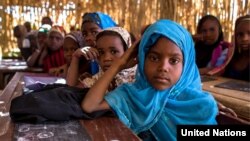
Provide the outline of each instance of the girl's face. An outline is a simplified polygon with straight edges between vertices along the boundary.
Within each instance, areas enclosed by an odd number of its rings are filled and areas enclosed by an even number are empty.
[[[77,43],[77,42],[70,38],[66,38],[65,37],[63,46],[64,50],[64,58],[65,58],[68,65],[69,65],[72,59],[72,55],[77,48],[79,48],[78,44]]]
[[[99,26],[92,22],[85,22],[82,27],[82,32],[83,38],[87,46],[95,47],[96,43],[96,37],[97,33],[101,32],[102,30]]]
[[[250,45],[250,21],[245,21],[241,23],[237,26],[236,33],[236,41],[237,47],[239,47],[241,51],[249,51]]]
[[[109,35],[105,35],[100,38],[99,38],[97,42],[97,46],[96,46],[99,53],[98,60],[99,64],[103,71],[106,71],[112,64],[113,60],[117,59],[115,58],[120,58],[124,53],[123,44],[120,38],[121,37]]]
[[[208,19],[202,24],[201,29],[201,33],[203,37],[203,40],[206,45],[211,45],[213,44],[218,40],[219,36],[219,26],[217,22],[214,20]]]
[[[49,48],[53,51],[57,50],[63,46],[63,37],[60,33],[56,32],[51,32],[50,34],[49,32],[48,45],[49,43]]]
[[[45,42],[46,42],[48,35],[47,34],[42,32],[38,32],[37,39],[38,45],[43,45],[44,43]]]
[[[179,47],[167,38],[162,37],[160,38],[159,38],[155,45],[152,46],[146,56],[145,60],[144,69],[145,75],[150,84],[156,89],[159,90],[163,90],[169,88],[176,83],[179,79],[181,75],[183,67],[183,56],[181,51]]]

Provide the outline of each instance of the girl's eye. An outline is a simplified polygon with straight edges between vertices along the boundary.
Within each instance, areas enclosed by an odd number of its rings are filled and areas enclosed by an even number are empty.
[[[243,36],[243,33],[241,32],[237,34],[240,38],[241,37]]]
[[[180,59],[172,58],[174,59],[171,59],[169,60],[170,64],[174,65],[179,63],[180,61]]]
[[[95,35],[99,32],[95,31],[92,31],[91,34],[93,35]]]
[[[215,31],[215,28],[210,28],[210,31],[213,31],[211,32]]]
[[[148,56],[149,60],[153,62],[155,62],[159,60],[159,58],[155,55],[151,55],[153,54],[149,55]]]
[[[100,55],[104,54],[104,51],[100,50],[98,50],[98,51]]]
[[[87,33],[86,32],[82,32],[82,36],[85,37],[87,36]]]
[[[115,54],[119,52],[116,50],[111,50],[111,54]]]

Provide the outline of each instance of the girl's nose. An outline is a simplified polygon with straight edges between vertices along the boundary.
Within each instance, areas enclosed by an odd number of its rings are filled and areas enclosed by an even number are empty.
[[[109,53],[105,53],[104,56],[104,60],[107,61],[108,61],[112,60],[112,55]]]
[[[168,60],[164,60],[160,62],[158,68],[159,71],[165,72],[169,72],[170,65]]]
[[[250,35],[248,34],[243,34],[242,39],[243,41],[247,41],[250,40]]]

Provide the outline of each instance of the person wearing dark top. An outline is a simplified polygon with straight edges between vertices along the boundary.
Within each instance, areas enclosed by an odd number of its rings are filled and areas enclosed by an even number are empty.
[[[195,42],[196,59],[196,63],[199,69],[200,74],[202,75],[207,74],[211,74],[210,72],[217,68],[216,73],[222,72],[225,66],[225,62],[226,64],[229,57],[228,58],[229,51],[227,50],[231,49],[229,43],[224,41],[223,36],[222,28],[220,23],[218,19],[215,16],[211,15],[206,15],[200,19],[197,29],[197,33],[193,38]]]
[[[250,15],[244,15],[246,16],[242,16],[237,19],[235,25],[234,37],[235,43],[235,49],[232,60],[226,68],[225,72],[224,72],[223,76],[231,78],[236,79],[247,81],[249,82],[250,81],[249,76],[250,78],[250,64],[250,57],[249,59],[250,53],[250,49],[249,51],[250,45]]]

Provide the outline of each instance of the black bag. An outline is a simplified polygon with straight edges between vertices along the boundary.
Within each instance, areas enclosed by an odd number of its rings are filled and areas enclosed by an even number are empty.
[[[90,114],[83,112],[80,105],[82,101],[89,89],[84,89],[75,87],[71,87],[66,85],[51,84],[53,85],[48,85],[43,88],[30,93],[25,95],[20,96],[15,98],[11,101],[10,114],[11,119],[15,122],[39,123],[53,121],[65,121],[75,119],[93,119],[105,115],[109,116],[114,114],[109,110],[105,110],[94,112]]]

